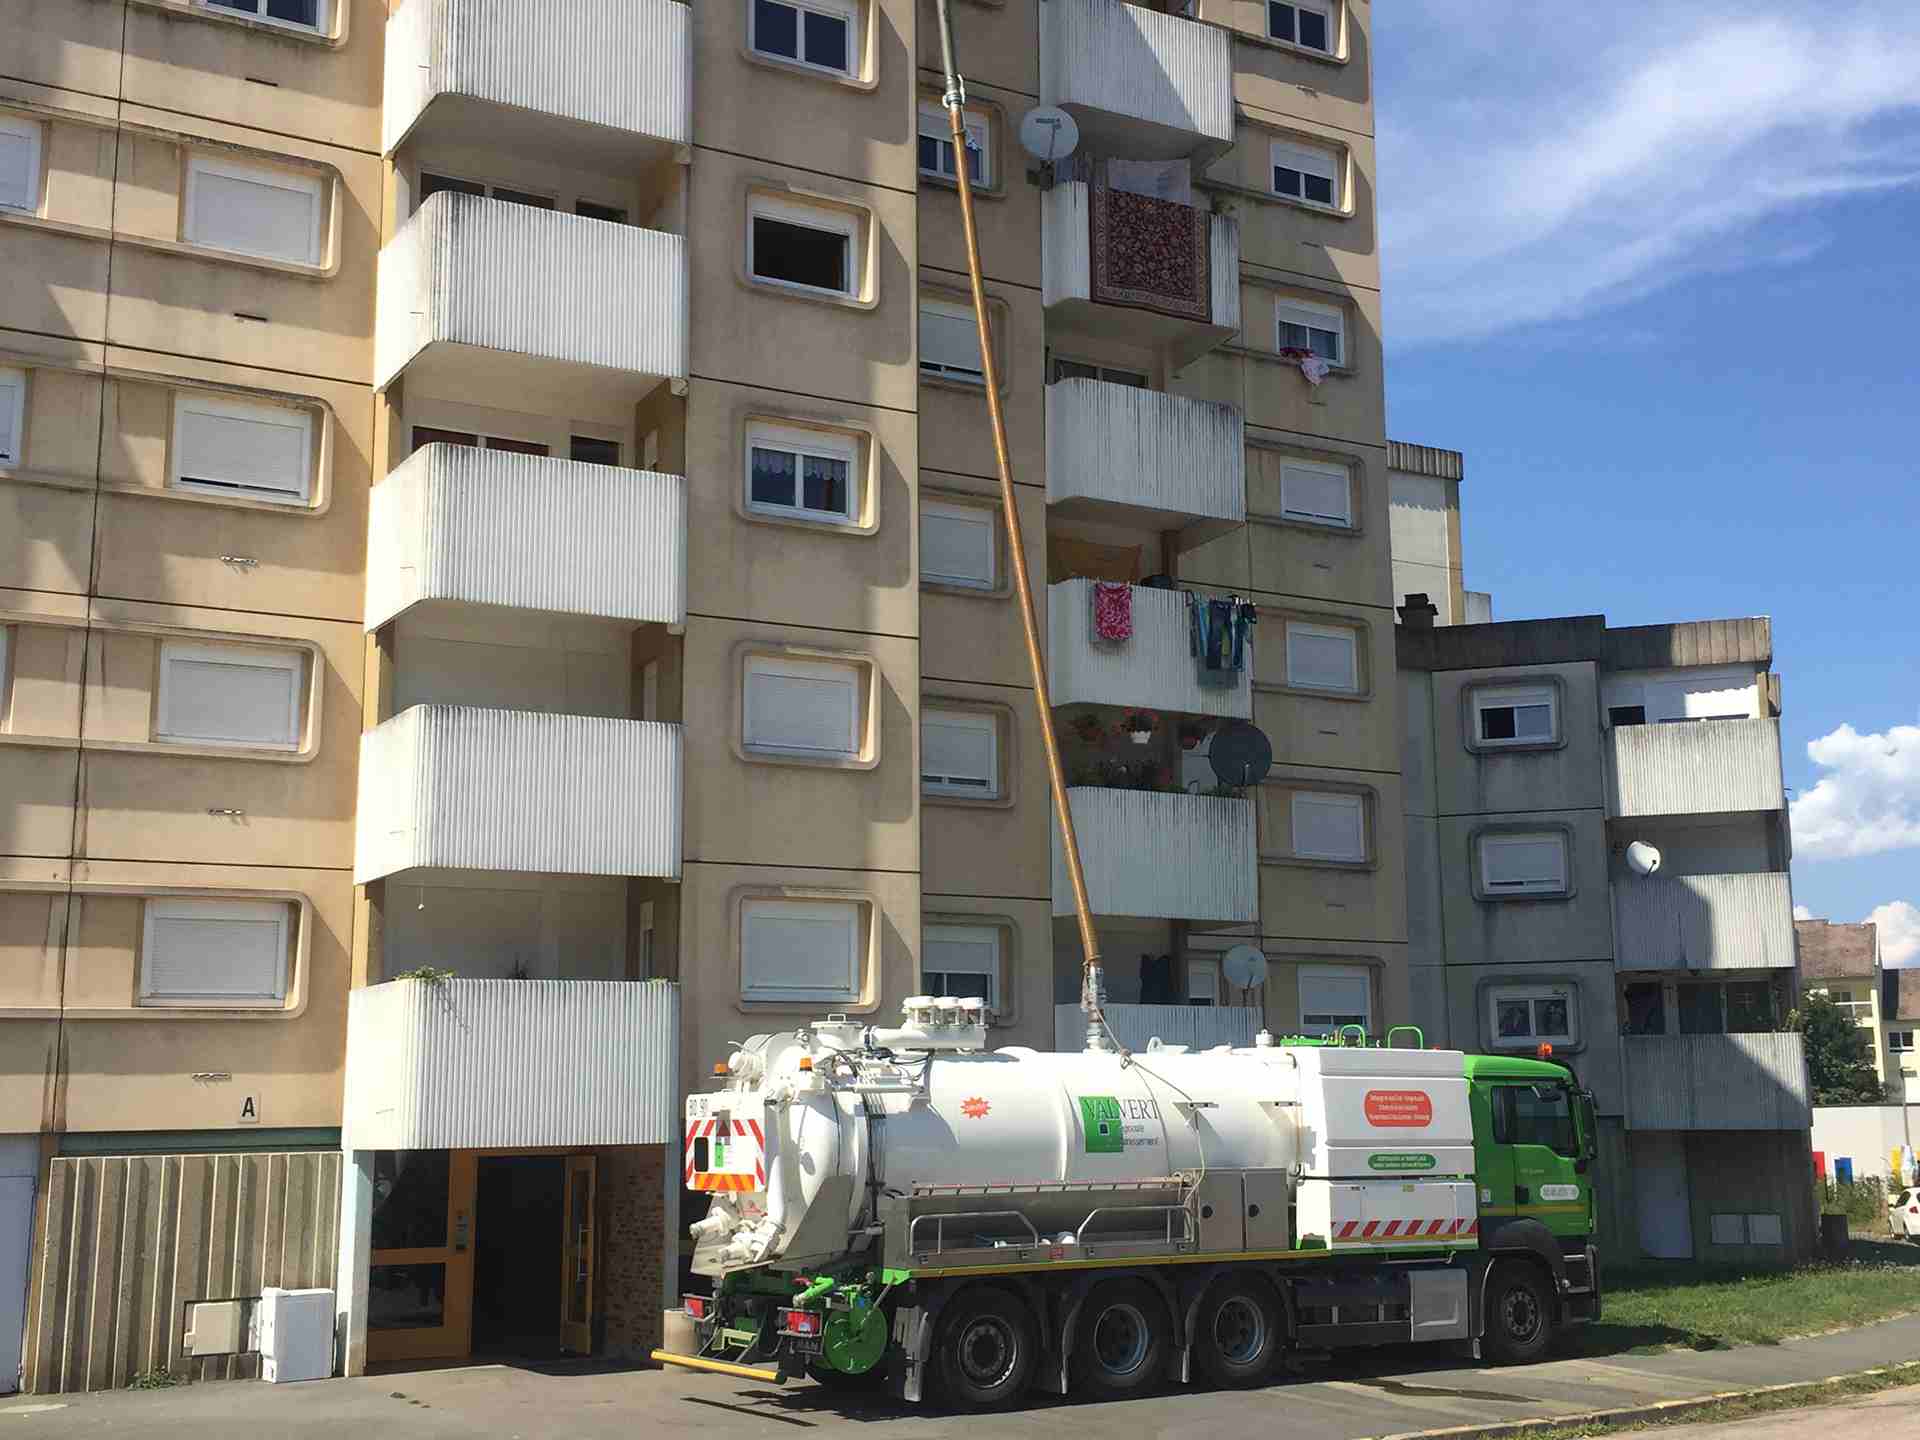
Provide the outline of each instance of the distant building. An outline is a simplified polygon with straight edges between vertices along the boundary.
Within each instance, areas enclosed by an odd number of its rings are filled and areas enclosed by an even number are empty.
[[[1486,624],[1492,621],[1492,595],[1464,589],[1460,493],[1465,471],[1462,452],[1404,442],[1388,441],[1388,465],[1393,581],[1396,606],[1414,595],[1426,595],[1435,608],[1435,625]]]
[[[1880,990],[1879,1052],[1884,1060],[1883,1079],[1889,1087],[1889,1098],[1905,1100],[1920,1099],[1920,1051],[1916,1051],[1916,1037],[1920,1035],[1920,969],[1891,969],[1882,971]]]
[[[1846,924],[1814,919],[1795,921],[1802,984],[1806,993],[1825,995],[1868,1032],[1873,1043],[1875,1074],[1884,1083],[1888,1081],[1888,1037],[1883,1021],[1881,965],[1876,926],[1871,923]]]

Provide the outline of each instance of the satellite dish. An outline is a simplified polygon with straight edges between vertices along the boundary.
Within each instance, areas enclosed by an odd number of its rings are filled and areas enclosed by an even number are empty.
[[[1222,959],[1222,972],[1229,984],[1238,989],[1248,990],[1264,983],[1268,974],[1268,962],[1263,953],[1251,944],[1239,944],[1228,950]]]
[[[1215,775],[1222,784],[1243,787],[1258,784],[1265,779],[1272,766],[1273,752],[1269,738],[1260,730],[1248,722],[1235,722],[1220,728],[1213,737],[1208,756]]]
[[[1050,163],[1064,159],[1077,149],[1079,142],[1079,127],[1071,114],[1055,106],[1041,106],[1030,110],[1023,116],[1018,128],[1018,139],[1023,149],[1041,163]]]
[[[1656,873],[1660,867],[1662,860],[1660,852],[1653,846],[1644,842],[1634,841],[1627,846],[1625,856],[1627,865],[1637,876],[1650,876]]]

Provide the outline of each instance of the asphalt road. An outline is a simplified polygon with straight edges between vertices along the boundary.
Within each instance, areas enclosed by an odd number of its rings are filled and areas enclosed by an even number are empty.
[[[1920,1357],[1920,1315],[1854,1330],[1769,1346],[1561,1360],[1510,1370],[1464,1363],[1444,1347],[1385,1349],[1351,1353],[1307,1376],[1252,1392],[1173,1390],[1128,1402],[1095,1404],[1040,1400],[1026,1409],[988,1417],[956,1416],[926,1408],[852,1402],[804,1381],[782,1387],[679,1372],[551,1372],[494,1365],[281,1386],[228,1382],[163,1391],[19,1398],[0,1404],[0,1440],[8,1435],[83,1436],[190,1435],[216,1440],[363,1434],[389,1440],[460,1436],[642,1440],[743,1440],[854,1425],[870,1440],[997,1440],[1049,1436],[1065,1425],[1112,1440],[1156,1440],[1176,1434],[1260,1434],[1283,1417],[1289,1440],[1359,1440],[1442,1427],[1570,1414],[1830,1376]],[[1882,1407],[1880,1419],[1892,1419],[1900,1406]],[[1686,1440],[1707,1440],[1704,1429],[1689,1432]],[[1920,1440],[1919,1426],[1898,1440]]]

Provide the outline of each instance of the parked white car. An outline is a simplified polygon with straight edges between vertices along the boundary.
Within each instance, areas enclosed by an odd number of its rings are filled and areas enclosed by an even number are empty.
[[[1903,1236],[1910,1241],[1920,1239],[1920,1188],[1897,1190],[1889,1200],[1889,1228],[1897,1235]]]

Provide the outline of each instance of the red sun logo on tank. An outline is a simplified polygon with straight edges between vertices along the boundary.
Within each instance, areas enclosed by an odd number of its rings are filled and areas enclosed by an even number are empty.
[[[961,1112],[964,1117],[970,1119],[979,1119],[984,1118],[990,1113],[991,1105],[985,1098],[975,1096],[963,1100],[960,1107]]]

